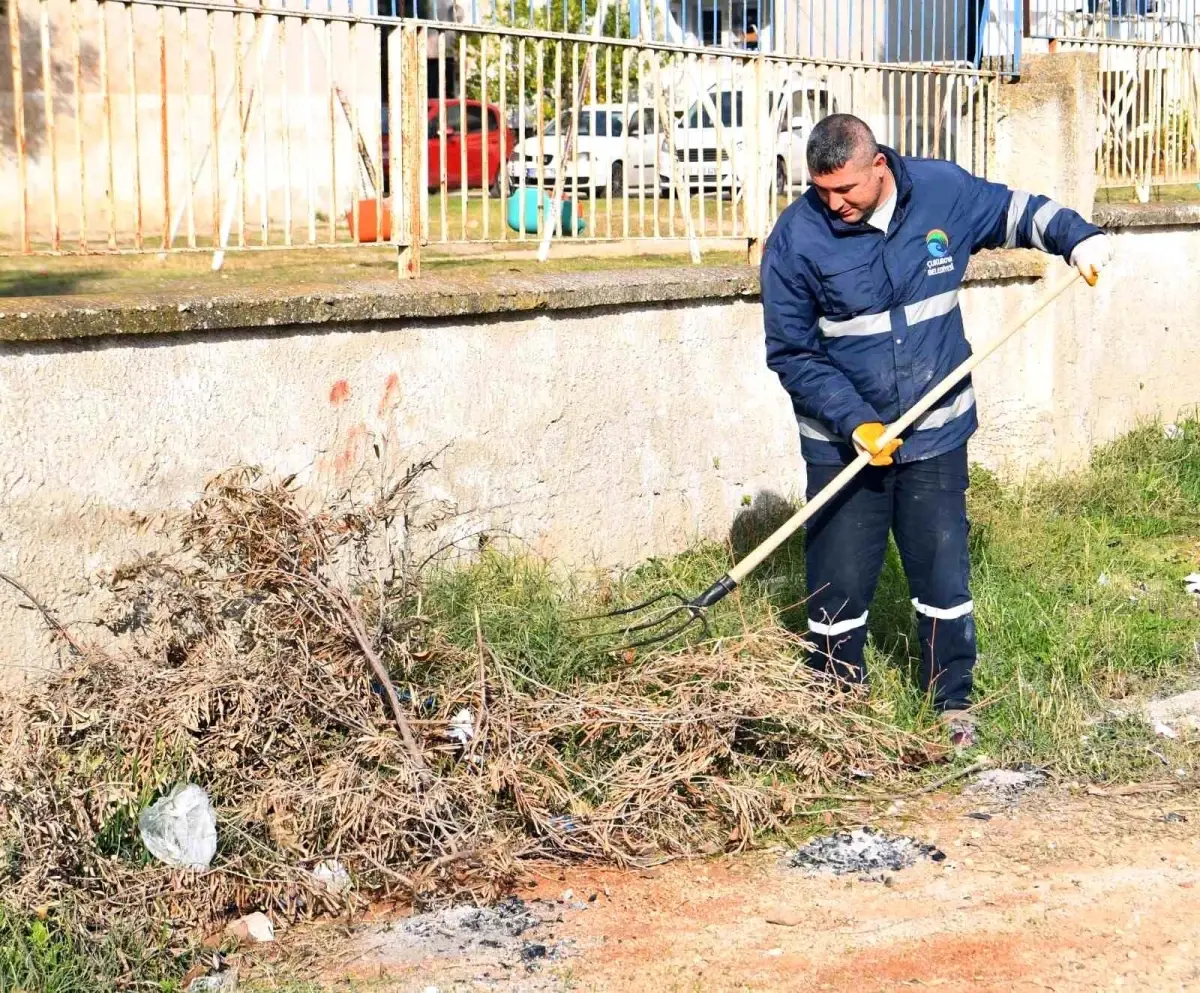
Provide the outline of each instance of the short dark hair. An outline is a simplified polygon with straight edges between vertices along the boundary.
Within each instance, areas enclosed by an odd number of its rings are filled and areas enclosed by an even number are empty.
[[[827,116],[814,126],[807,143],[806,156],[810,174],[818,176],[834,172],[859,155],[866,154],[873,159],[879,149],[870,127],[864,121],[852,115],[839,113]]]

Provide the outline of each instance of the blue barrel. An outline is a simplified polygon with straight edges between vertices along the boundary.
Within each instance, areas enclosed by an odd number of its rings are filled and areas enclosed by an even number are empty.
[[[523,200],[520,190],[516,191],[507,199],[507,224],[512,231],[534,234],[541,234],[541,219],[551,208],[551,196],[543,192],[540,202],[537,188],[525,188]],[[584,230],[585,222],[580,212],[576,210],[574,201],[564,200],[561,204],[560,232],[567,235],[578,234]]]

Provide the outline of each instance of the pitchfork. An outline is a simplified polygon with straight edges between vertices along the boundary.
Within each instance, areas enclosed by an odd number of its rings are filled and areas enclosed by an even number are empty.
[[[604,613],[577,618],[580,622],[601,619],[631,618],[630,622],[622,627],[598,633],[597,637],[617,635],[630,640],[614,650],[630,649],[669,641],[698,623],[704,636],[708,634],[707,610],[722,600],[785,541],[823,507],[871,461],[872,456],[865,452],[860,454],[801,509],[731,569],[700,594],[690,599],[680,592],[668,591],[637,604]],[[1079,273],[1073,270],[1070,276],[1057,282],[984,348],[961,363],[942,381],[888,428],[878,443],[883,446],[903,433],[1005,342],[1019,331],[1073,284]]]

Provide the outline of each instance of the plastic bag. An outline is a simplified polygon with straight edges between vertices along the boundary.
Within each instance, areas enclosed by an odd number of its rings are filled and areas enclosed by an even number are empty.
[[[349,888],[351,884],[351,878],[347,870],[339,860],[326,860],[316,866],[312,874],[317,881],[323,883],[329,892],[336,894],[340,893]]]
[[[474,723],[474,716],[470,708],[463,708],[455,714],[447,731],[447,737],[465,747],[474,736],[475,732]]]
[[[179,784],[168,794],[142,812],[138,821],[141,838],[152,855],[169,865],[180,868],[205,869],[209,866],[217,848],[216,818],[214,810],[207,794],[202,788],[193,784]]]
[[[223,972],[212,974],[194,979],[187,988],[186,993],[234,993],[238,988],[238,972],[236,967]]]

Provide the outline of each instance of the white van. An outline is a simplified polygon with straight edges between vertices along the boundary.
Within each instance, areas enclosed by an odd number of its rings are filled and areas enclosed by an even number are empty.
[[[706,94],[721,118],[719,130],[703,100],[696,98],[675,126],[672,136],[681,176],[691,189],[720,192],[740,190],[751,162],[747,130],[751,80],[744,74],[739,81],[729,80],[709,86]],[[790,72],[774,80],[767,91],[769,131],[762,138],[775,157],[774,180],[778,194],[808,183],[805,150],[809,133],[816,122],[839,109],[839,102],[824,78]],[[669,173],[669,161],[664,144],[660,182],[665,195],[674,179]]]
[[[661,138],[652,109],[626,108],[620,104],[594,104],[581,108],[574,161],[567,162],[564,189],[582,194],[594,189],[598,195],[620,196],[623,190],[651,189],[657,180],[656,154]],[[570,113],[565,113],[561,118],[546,125],[541,146],[541,168],[539,172],[539,142],[536,134],[523,138],[513,150],[508,161],[509,189],[517,189],[523,178],[527,187],[536,187],[540,173],[546,187],[552,186],[557,176],[561,151],[570,127]]]

